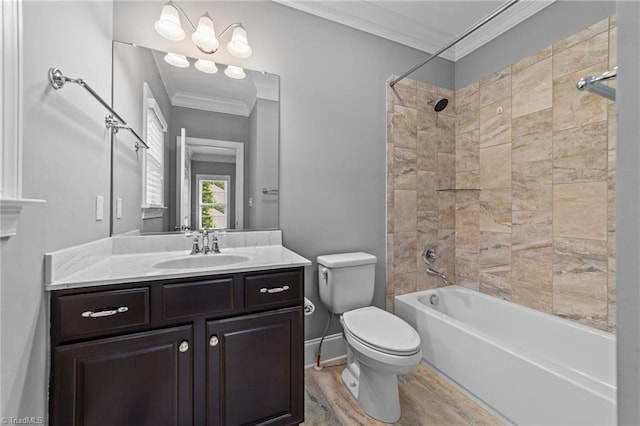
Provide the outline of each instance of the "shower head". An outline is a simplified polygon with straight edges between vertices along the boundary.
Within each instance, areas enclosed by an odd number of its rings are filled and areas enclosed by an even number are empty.
[[[427,104],[434,107],[435,112],[440,112],[446,108],[448,104],[448,100],[447,98],[443,98],[437,101],[435,100],[428,100]]]

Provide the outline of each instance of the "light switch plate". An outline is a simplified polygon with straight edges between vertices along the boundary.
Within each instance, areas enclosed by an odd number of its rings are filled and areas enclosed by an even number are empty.
[[[100,221],[104,219],[104,197],[100,195],[96,195],[96,221]]]
[[[122,217],[122,211],[123,205],[122,207],[123,202],[122,198],[117,198],[116,201],[116,219],[121,219]]]

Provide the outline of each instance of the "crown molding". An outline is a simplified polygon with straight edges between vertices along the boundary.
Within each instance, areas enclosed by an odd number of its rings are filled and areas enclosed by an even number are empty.
[[[250,116],[251,108],[243,102],[231,101],[227,99],[197,95],[190,93],[177,91],[171,98],[171,104],[175,106],[197,109],[213,112],[223,113],[243,116],[246,117]]]
[[[274,2],[375,35],[419,50],[428,53],[435,52],[447,44],[453,39],[443,40],[442,35],[434,29],[422,27],[420,31],[423,35],[422,39],[399,30],[382,25],[349,13],[345,13],[330,6],[332,2],[322,2],[299,0],[273,0]],[[445,59],[456,61],[482,46],[553,3],[556,0],[522,0],[457,44],[444,52],[439,56]],[[375,1],[368,1],[369,5],[375,5]],[[397,28],[404,28],[399,24]]]
[[[530,1],[520,1],[473,33],[473,35],[457,43],[453,49],[454,55],[454,62],[471,53],[492,40],[554,3],[555,0],[532,0]]]

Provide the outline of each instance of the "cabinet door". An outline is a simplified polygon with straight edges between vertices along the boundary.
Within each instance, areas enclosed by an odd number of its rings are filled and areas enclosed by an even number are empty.
[[[209,340],[207,347],[207,425],[282,424],[297,424],[303,420],[303,399],[304,385],[302,327],[302,312],[300,307],[210,322],[207,325],[207,336]]]
[[[57,347],[54,353],[53,405],[52,410],[53,425],[66,426],[125,426],[192,425],[192,326],[183,326]]]

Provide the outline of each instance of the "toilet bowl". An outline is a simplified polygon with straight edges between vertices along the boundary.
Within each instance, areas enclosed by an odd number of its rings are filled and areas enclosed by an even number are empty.
[[[366,307],[344,313],[341,317],[347,348],[347,365],[342,374],[343,381],[362,409],[369,415],[382,422],[391,423],[397,422],[401,414],[397,376],[408,373],[416,368],[422,357],[420,337],[411,326],[399,318],[376,307]]]
[[[401,417],[397,376],[412,371],[422,359],[420,336],[408,323],[392,314],[374,306],[370,306],[373,298],[375,283],[375,269],[376,257],[368,253],[356,252],[319,256],[317,260],[320,298],[329,311],[340,316],[347,348],[347,365],[342,374],[343,381],[362,409],[370,416],[383,422],[394,423]]]

